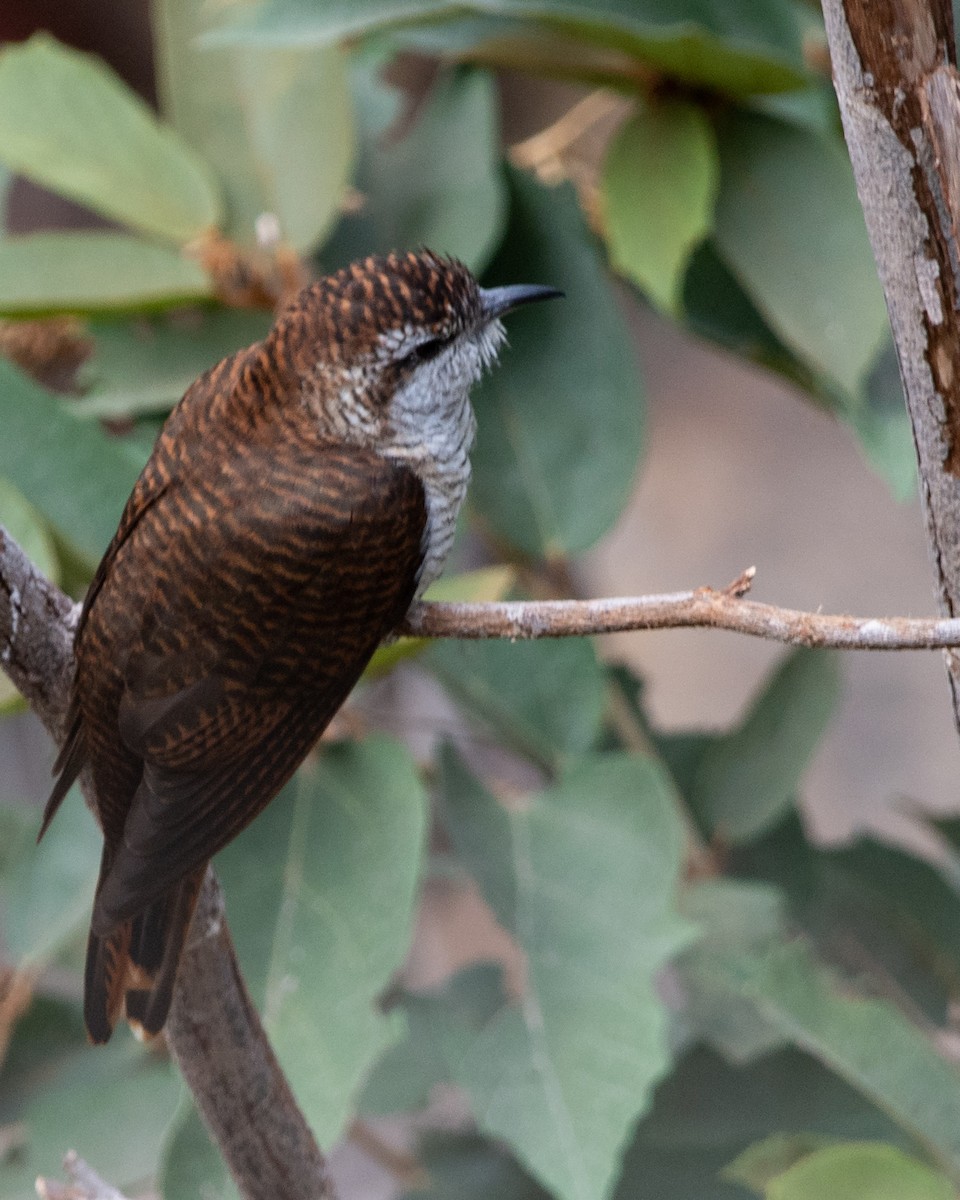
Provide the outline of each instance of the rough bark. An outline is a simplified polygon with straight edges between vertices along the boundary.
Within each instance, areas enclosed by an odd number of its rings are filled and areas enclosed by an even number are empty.
[[[960,248],[958,242],[960,203],[960,79],[958,75],[950,0],[823,0],[835,85],[856,182],[889,313],[918,456],[921,492],[940,610],[951,618],[960,612]],[[957,720],[960,727],[960,655],[950,650],[945,655]]]

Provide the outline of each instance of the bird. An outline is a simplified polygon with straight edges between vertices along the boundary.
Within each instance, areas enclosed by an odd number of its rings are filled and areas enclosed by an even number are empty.
[[[295,772],[356,683],[376,649],[444,567],[466,492],[476,425],[469,392],[505,344],[504,315],[521,305],[563,294],[539,283],[483,287],[458,260],[423,250],[367,257],[308,285],[281,311],[263,340],[226,358],[192,383],[165,423],[85,596],[74,640],[74,674],[65,737],[39,834],[42,838],[74,780],[88,770],[104,840],[88,940],[84,985],[84,1020],[90,1041],[104,1044],[122,1015],[140,1036],[151,1038],[162,1030],[172,1002],[180,957],[208,862],[263,810]]]

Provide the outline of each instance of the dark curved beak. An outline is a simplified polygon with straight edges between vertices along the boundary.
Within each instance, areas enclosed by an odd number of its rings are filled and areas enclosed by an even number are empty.
[[[522,305],[565,296],[564,291],[545,285],[514,284],[488,289],[480,287],[480,296],[484,317],[489,321],[497,318]]]

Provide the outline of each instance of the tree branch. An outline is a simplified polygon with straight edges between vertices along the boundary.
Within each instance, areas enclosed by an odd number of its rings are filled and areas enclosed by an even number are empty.
[[[577,601],[569,600],[492,603],[421,602],[413,607],[399,632],[422,638],[453,637],[467,639],[525,639],[590,635],[616,632],[700,627],[722,629],[793,645],[854,650],[909,650],[960,647],[960,619],[922,619],[901,617],[867,618],[806,612],[778,607],[742,599],[754,576],[753,567],[725,589],[701,588],[673,594]]]
[[[886,300],[918,456],[922,499],[940,609],[950,618],[960,612],[960,251],[957,246],[960,211],[960,93],[950,0],[822,0],[835,84],[857,187]],[[960,654],[945,655],[957,722],[960,729]]]
[[[71,1149],[64,1157],[63,1167],[71,1182],[67,1185],[42,1177],[36,1180],[36,1191],[41,1200],[127,1200],[122,1193],[102,1179],[96,1171]]]

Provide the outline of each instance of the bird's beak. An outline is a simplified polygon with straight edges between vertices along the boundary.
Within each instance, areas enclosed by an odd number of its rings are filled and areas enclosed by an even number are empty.
[[[480,297],[484,318],[489,322],[522,305],[549,299],[563,297],[565,293],[560,290],[546,285],[537,285],[515,284],[488,289],[480,287]]]

